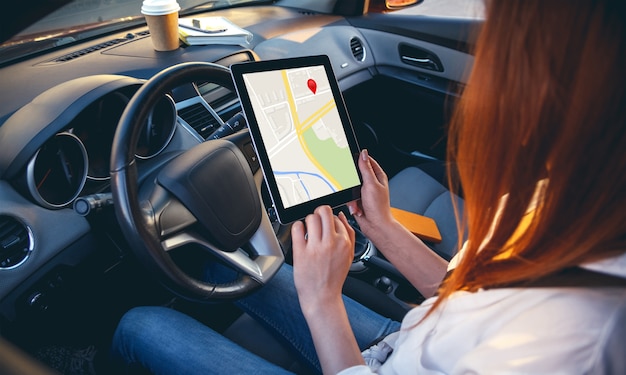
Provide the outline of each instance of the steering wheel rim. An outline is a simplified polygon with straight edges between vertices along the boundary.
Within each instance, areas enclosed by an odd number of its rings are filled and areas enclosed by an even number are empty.
[[[146,199],[146,195],[139,193],[138,174],[134,151],[142,124],[148,117],[150,110],[162,96],[185,83],[209,81],[235,91],[229,69],[216,64],[201,62],[179,64],[161,71],[145,83],[131,99],[121,117],[114,137],[111,158],[111,185],[115,210],[120,226],[134,253],[143,264],[158,277],[165,286],[179,296],[198,301],[233,299],[245,296],[268,282],[284,262],[284,256],[269,219],[261,203],[260,190],[241,151],[232,143],[224,140],[208,141],[192,148],[168,163],[159,174],[149,196],[158,198]],[[228,202],[214,202],[203,196],[189,198],[195,190],[201,190],[202,186],[188,186],[186,180],[193,176],[186,173],[186,169],[200,171],[195,174],[200,175],[238,170],[232,178],[233,184],[243,187],[239,189],[253,208],[241,207],[246,215],[243,224],[239,222],[230,225],[234,215],[217,212],[215,221],[210,213],[228,206]],[[169,250],[191,243],[198,245],[227,263],[240,274],[237,280],[224,284],[219,284],[198,280],[181,269],[168,254]],[[218,162],[231,163],[228,167],[221,166],[221,172],[213,172],[211,168]],[[234,196],[216,191],[220,199],[231,200],[233,205],[240,203],[232,200]],[[208,239],[204,232],[190,229],[199,225],[211,235]],[[223,222],[226,230],[219,231]],[[245,250],[239,245],[245,242]]]

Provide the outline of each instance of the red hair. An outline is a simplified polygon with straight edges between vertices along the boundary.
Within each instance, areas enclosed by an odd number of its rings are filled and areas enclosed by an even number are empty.
[[[474,65],[467,86],[458,102],[449,132],[448,158],[456,168],[465,199],[465,209],[461,227],[467,229],[468,242],[463,257],[455,270],[442,286],[435,307],[456,290],[476,290],[505,283],[536,279],[564,268],[626,252],[626,114],[625,79],[626,61],[625,24],[626,6],[623,0],[497,0],[488,2],[486,20],[478,40]],[[549,181],[541,193],[540,205],[529,228],[509,246],[512,235],[526,212],[541,180]],[[499,203],[505,194],[507,198],[501,208]]]

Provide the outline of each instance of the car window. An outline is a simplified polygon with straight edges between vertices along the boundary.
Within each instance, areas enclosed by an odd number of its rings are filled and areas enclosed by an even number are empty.
[[[36,53],[84,39],[91,38],[132,27],[144,22],[144,17],[141,13],[142,0],[75,0],[65,5],[29,26],[0,45],[0,64]],[[180,16],[196,12],[209,11],[215,9],[269,2],[266,0],[177,0],[181,7]]]
[[[21,36],[35,34],[40,34],[52,31],[58,32],[63,29],[69,31],[73,28],[79,28],[82,26],[103,24],[104,23],[128,20],[142,16],[140,11],[143,0],[76,0],[58,9],[18,34]],[[248,3],[263,2],[260,0],[178,0],[182,13],[198,8],[206,10],[217,8],[221,8]]]
[[[426,0],[418,5],[404,8],[397,11],[398,14],[422,15],[426,16],[439,17],[464,18],[471,19],[484,19],[484,0]]]

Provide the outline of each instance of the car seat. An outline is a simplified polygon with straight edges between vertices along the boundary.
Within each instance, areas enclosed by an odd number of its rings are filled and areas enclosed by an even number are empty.
[[[422,215],[434,219],[441,234],[442,239],[441,243],[426,243],[431,249],[448,261],[458,252],[458,230],[452,200],[456,200],[459,211],[462,214],[463,206],[463,198],[451,193],[443,180],[443,175],[432,176],[438,172],[430,172],[434,169],[429,165],[415,167],[408,167],[402,170],[390,179],[389,184],[391,206]]]

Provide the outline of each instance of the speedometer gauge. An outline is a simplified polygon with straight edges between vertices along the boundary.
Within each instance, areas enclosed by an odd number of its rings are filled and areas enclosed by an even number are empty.
[[[150,114],[139,135],[136,150],[136,157],[143,159],[150,158],[158,154],[168,145],[174,134],[176,123],[176,110],[174,101],[171,96],[165,95],[156,103]]]
[[[61,208],[72,202],[79,194],[85,184],[87,173],[87,155],[84,147],[80,140],[74,135],[69,133],[61,133],[56,135],[44,144],[37,152],[30,161],[27,168],[27,180],[29,191],[35,200],[44,206],[50,208]]]
[[[112,92],[96,100],[86,108],[73,120],[71,133],[79,138],[85,147],[89,162],[87,176],[88,180],[103,181],[110,179],[110,166],[111,150],[115,132],[121,117],[129,101],[130,92]],[[144,159],[152,158],[166,148],[173,136],[175,131],[177,115],[174,100],[168,95],[164,95],[150,111],[148,117],[139,133],[135,154],[137,158]]]
[[[92,180],[108,180],[110,175],[110,164],[111,146],[114,136],[117,124],[129,100],[127,96],[120,92],[113,92],[104,96],[87,107],[74,121],[75,126],[72,130],[72,134],[76,135],[84,145],[87,153],[89,162],[87,177]]]

